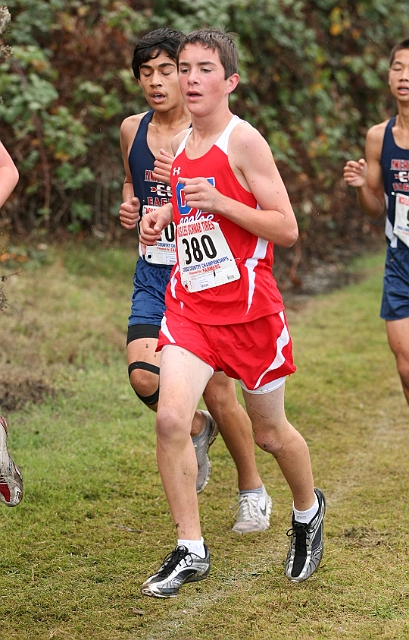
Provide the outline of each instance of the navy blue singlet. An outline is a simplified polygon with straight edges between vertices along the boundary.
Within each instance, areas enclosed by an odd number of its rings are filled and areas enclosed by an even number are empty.
[[[399,320],[409,317],[409,247],[397,237],[394,232],[396,198],[400,193],[409,197],[409,149],[404,149],[396,145],[392,131],[396,118],[390,119],[386,126],[381,155],[381,162],[385,199],[387,210],[385,233],[388,243],[386,255],[383,290],[380,315],[384,320],[391,321]]]
[[[151,174],[154,168],[154,156],[148,146],[147,139],[148,127],[153,115],[154,111],[150,110],[141,120],[129,154],[129,164],[131,172],[135,196],[139,198],[141,205],[141,210],[144,205],[153,206],[163,206],[171,200],[171,187],[153,179]]]
[[[386,205],[387,207],[387,217],[385,231],[388,243],[395,247],[407,249],[406,245],[394,235],[393,231],[395,220],[395,209],[396,193],[402,193],[409,196],[409,149],[404,149],[396,145],[392,132],[392,128],[395,124],[396,117],[392,117],[386,126],[381,155],[381,163]]]
[[[134,277],[134,289],[132,300],[131,314],[128,321],[128,326],[139,324],[146,324],[160,326],[165,308],[164,300],[166,287],[170,276],[172,265],[158,265],[147,262],[143,257],[139,257],[136,266]],[[135,196],[139,198],[141,205],[141,215],[144,206],[162,206],[171,200],[171,187],[162,183],[155,181],[151,175],[154,168],[154,156],[148,146],[147,141],[148,126],[152,118],[154,111],[150,110],[141,120],[129,154],[129,164],[131,172]]]

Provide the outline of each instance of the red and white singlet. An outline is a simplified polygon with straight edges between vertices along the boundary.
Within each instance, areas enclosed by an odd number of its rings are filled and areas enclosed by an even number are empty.
[[[171,173],[171,184],[174,222],[177,226],[177,245],[178,261],[173,270],[166,294],[166,306],[169,311],[203,324],[222,325],[249,322],[261,317],[278,313],[285,308],[272,273],[274,259],[272,243],[257,237],[219,214],[193,209],[187,206],[184,197],[183,185],[178,182],[178,177],[190,178],[205,177],[224,195],[257,209],[257,203],[253,195],[240,185],[229,163],[227,150],[230,134],[234,127],[244,122],[234,115],[223,133],[208,152],[200,158],[189,159],[184,150],[190,129],[175,155]]]

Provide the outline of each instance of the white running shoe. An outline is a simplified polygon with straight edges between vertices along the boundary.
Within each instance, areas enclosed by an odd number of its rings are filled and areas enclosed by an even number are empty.
[[[0,415],[0,501],[6,505],[12,507],[18,505],[21,501],[23,497],[23,480],[21,472],[18,466],[14,463],[9,454],[7,448],[7,424],[5,418]]]
[[[261,493],[250,492],[244,493],[240,493],[237,505],[237,519],[231,531],[241,534],[259,532],[263,531],[269,528],[271,514],[273,503],[264,486],[262,486],[263,492]]]

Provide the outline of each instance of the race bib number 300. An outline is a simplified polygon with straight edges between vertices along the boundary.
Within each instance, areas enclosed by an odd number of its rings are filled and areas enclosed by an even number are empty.
[[[191,292],[196,292],[215,287],[240,279],[240,274],[231,251],[218,223],[206,219],[202,219],[191,223],[180,224],[177,228],[177,240],[181,279],[182,285]]]
[[[164,265],[174,265],[176,262],[176,250],[175,229],[175,225],[172,221],[162,232],[160,240],[155,244],[157,245],[146,247],[145,260],[151,264]],[[145,205],[142,214],[149,213],[158,207]]]

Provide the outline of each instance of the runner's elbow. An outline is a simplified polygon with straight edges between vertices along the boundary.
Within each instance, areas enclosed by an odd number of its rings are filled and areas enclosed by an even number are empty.
[[[284,247],[288,248],[294,245],[298,238],[299,233],[298,232],[298,226],[296,225],[288,229],[286,229],[283,235],[282,240],[279,244]]]

